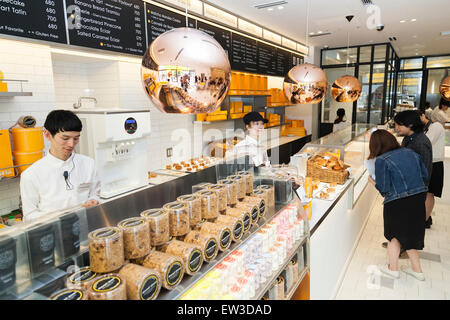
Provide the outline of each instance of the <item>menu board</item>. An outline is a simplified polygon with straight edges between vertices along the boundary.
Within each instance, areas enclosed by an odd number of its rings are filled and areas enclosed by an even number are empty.
[[[143,55],[145,48],[145,24],[144,3],[140,0],[66,0],[67,8],[67,20],[69,32],[69,44],[87,47],[114,51],[131,54]]]
[[[238,34],[232,33],[232,52],[230,61],[231,67],[233,70],[249,72],[258,72],[258,50],[257,41],[244,36]]]
[[[175,28],[186,27],[186,19],[185,15],[182,15],[169,10],[164,9],[157,6],[146,3],[147,23],[147,29],[148,45],[150,45],[158,36],[167,31],[171,30]],[[196,20],[188,18],[188,26],[191,28],[195,28]]]
[[[292,67],[303,63],[304,59],[302,56],[294,54],[292,54]]]
[[[292,67],[292,61],[291,63],[292,58],[292,54],[290,52],[277,48],[276,55],[277,53],[277,65],[276,69],[277,75],[282,76],[284,77],[289,71]]]
[[[272,46],[268,45],[264,43],[258,42],[258,73],[270,75],[277,75],[277,59],[276,48]]]
[[[197,21],[197,29],[203,31],[213,37],[222,47],[226,52],[228,55],[228,57],[230,57],[231,51],[231,32],[221,28],[199,21]]]
[[[30,38],[49,41],[61,43],[67,43],[65,27],[63,1],[57,0],[0,0],[0,33],[5,34]]]

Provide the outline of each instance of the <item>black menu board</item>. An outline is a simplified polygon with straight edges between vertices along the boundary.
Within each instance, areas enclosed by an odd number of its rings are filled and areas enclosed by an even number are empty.
[[[140,0],[66,0],[67,8],[67,20],[69,32],[69,42],[70,44],[131,54],[143,55],[145,48],[145,21],[144,3]]]
[[[175,28],[186,27],[186,16],[147,3],[146,5],[147,19],[147,29],[148,45],[150,45],[158,36],[167,31],[171,30]],[[191,28],[195,28],[196,20],[188,18],[188,26]]]
[[[233,70],[249,72],[258,72],[258,52],[257,41],[244,36],[238,34],[232,33],[232,52],[230,61],[231,67]]]
[[[0,33],[5,34],[24,37],[61,43],[67,43],[65,27],[63,1],[57,0],[0,0]]]
[[[264,43],[258,42],[258,73],[270,75],[277,75],[277,55],[276,48],[272,46],[268,45]]]
[[[292,57],[291,59],[292,54],[290,52],[277,48],[276,55],[277,53],[277,65],[276,69],[277,75],[284,77],[289,71],[292,67],[292,61],[291,63]]]
[[[197,21],[197,29],[203,31],[213,37],[222,47],[227,53],[229,58],[230,57],[231,51],[231,32],[221,28],[199,21]]]

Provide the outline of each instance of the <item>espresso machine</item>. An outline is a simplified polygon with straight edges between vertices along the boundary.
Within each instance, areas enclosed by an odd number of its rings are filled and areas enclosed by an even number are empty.
[[[112,109],[104,110],[96,108],[89,109],[78,109],[74,111],[83,123],[83,130],[76,151],[79,153],[95,159],[98,175],[101,182],[100,198],[108,198],[148,185],[148,144],[147,137],[150,133],[150,111],[146,109],[139,110],[123,109]]]

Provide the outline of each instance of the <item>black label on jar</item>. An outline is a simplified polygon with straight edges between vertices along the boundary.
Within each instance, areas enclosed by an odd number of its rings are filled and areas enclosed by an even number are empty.
[[[97,276],[97,273],[89,269],[85,270],[81,270],[73,274],[69,277],[70,281],[75,284],[76,283],[80,283],[92,280],[94,278]]]
[[[176,285],[180,280],[181,278],[182,272],[182,265],[178,262],[173,262],[168,269],[168,271],[166,277],[167,283],[172,286]]]
[[[255,206],[252,210],[251,216],[252,214],[252,220],[253,222],[257,221],[259,212],[258,211],[258,210]]]
[[[251,219],[250,215],[246,213],[244,216],[243,223],[244,221],[244,231],[248,230],[248,229],[250,225]]]
[[[230,235],[231,237],[231,233],[229,229],[225,229],[221,235],[220,240],[220,244],[222,249],[226,248],[229,244],[231,240]]]
[[[206,246],[205,253],[205,257],[209,259],[213,258],[216,252],[217,248],[217,243],[215,239],[210,239],[207,244]]]
[[[197,249],[191,253],[191,254],[188,260],[188,267],[191,272],[195,272],[199,269],[201,261],[201,251]]]
[[[94,237],[97,238],[106,238],[116,234],[117,232],[117,230],[113,229],[107,229],[109,230],[100,231],[94,234]]]
[[[261,217],[263,214],[264,216],[265,210],[265,201],[263,200],[262,199],[259,207]]]
[[[120,278],[119,278],[115,276],[110,276],[106,277],[96,281],[93,285],[93,287],[94,291],[99,292],[105,292],[113,290],[119,286],[121,282]]]
[[[152,300],[156,294],[157,290],[160,285],[158,279],[155,275],[150,275],[145,279],[140,291],[140,299],[143,300]]]
[[[66,290],[52,297],[51,300],[81,300],[83,297],[83,292],[79,290],[73,289],[68,289],[70,290]]]
[[[241,222],[237,222],[233,231],[234,235],[235,240],[236,239],[239,239],[242,235],[243,230],[243,226]]]

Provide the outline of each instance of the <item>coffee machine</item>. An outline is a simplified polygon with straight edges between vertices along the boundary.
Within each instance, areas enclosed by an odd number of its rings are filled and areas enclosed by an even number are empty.
[[[89,109],[78,109],[74,111],[83,123],[83,129],[79,143],[77,147],[77,152],[95,159],[99,178],[101,182],[100,198],[108,198],[148,185],[148,144],[147,137],[150,133],[150,111],[146,109],[139,110],[119,109],[104,110],[95,108]]]

